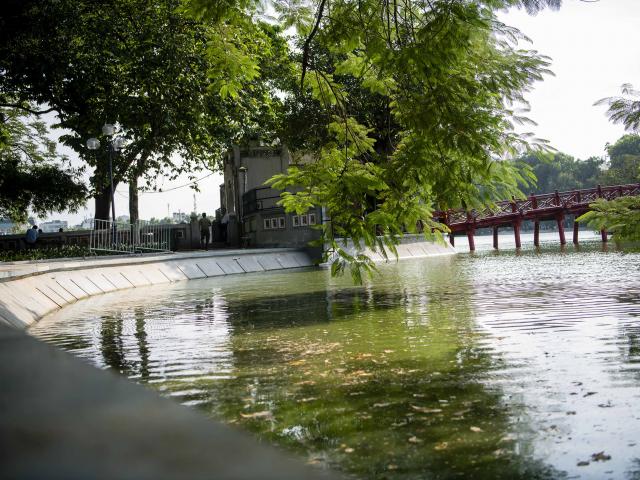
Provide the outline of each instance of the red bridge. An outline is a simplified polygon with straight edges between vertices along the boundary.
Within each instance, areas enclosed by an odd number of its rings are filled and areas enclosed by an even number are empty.
[[[477,211],[452,210],[436,213],[436,219],[448,226],[451,231],[450,241],[453,246],[455,234],[466,233],[471,251],[475,250],[474,234],[476,229],[483,228],[493,228],[493,247],[498,249],[498,228],[508,226],[513,228],[515,238],[516,248],[521,248],[520,233],[521,225],[524,220],[534,221],[534,246],[539,246],[540,221],[549,220],[556,220],[561,244],[566,244],[564,228],[564,217],[568,214],[577,217],[590,210],[589,205],[599,198],[603,198],[609,200],[625,196],[635,196],[640,195],[640,184],[621,185],[604,187],[598,185],[596,188],[536,195],[531,195],[526,199],[515,199],[497,202],[495,207]],[[578,223],[574,221],[573,228],[573,243],[578,244]],[[601,232],[603,242],[607,242],[607,234],[605,230]]]

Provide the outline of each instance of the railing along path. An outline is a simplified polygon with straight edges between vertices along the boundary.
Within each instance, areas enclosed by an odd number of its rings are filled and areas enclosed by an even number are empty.
[[[466,233],[471,251],[475,249],[474,235],[477,228],[493,228],[493,247],[498,249],[498,228],[506,226],[513,226],[516,247],[521,248],[520,233],[521,223],[526,220],[534,221],[534,245],[539,246],[540,221],[549,220],[556,220],[561,244],[565,244],[564,221],[566,215],[580,216],[590,210],[589,205],[599,198],[610,200],[621,197],[640,195],[640,183],[602,187],[599,184],[596,188],[535,195],[531,194],[527,199],[515,199],[497,202],[494,207],[481,210],[449,210],[445,212],[436,212],[435,218],[449,227],[451,231],[450,241],[453,246],[456,233]],[[573,228],[573,243],[578,244],[578,223],[574,221]],[[607,242],[607,231],[601,232],[603,242]]]

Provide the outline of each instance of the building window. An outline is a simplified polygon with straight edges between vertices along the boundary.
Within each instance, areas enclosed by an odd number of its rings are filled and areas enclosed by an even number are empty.
[[[312,225],[316,225],[317,223],[316,212],[304,215],[300,215],[292,216],[292,223],[293,227],[304,227]]]
[[[285,229],[286,225],[285,217],[273,217],[271,218],[267,218],[263,219],[264,225],[264,230],[281,229]]]

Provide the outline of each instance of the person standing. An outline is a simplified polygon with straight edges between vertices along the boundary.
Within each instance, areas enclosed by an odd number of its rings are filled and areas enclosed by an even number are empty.
[[[207,218],[206,213],[202,213],[202,218],[199,219],[199,225],[201,237],[201,247],[208,251],[208,246],[210,238],[210,233],[211,221]]]
[[[36,243],[39,235],[39,231],[37,225],[33,225],[33,227],[27,230],[27,231],[25,235],[25,241],[27,245],[27,248],[34,248],[36,247]]]

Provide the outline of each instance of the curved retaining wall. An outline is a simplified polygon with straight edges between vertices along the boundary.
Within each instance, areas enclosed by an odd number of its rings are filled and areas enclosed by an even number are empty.
[[[3,265],[0,269],[0,322],[23,330],[44,316],[80,299],[112,291],[186,280],[245,273],[287,269],[313,266],[315,262],[306,250],[279,248],[275,249],[250,249],[184,253],[134,257],[105,257],[88,260],[68,260],[44,262],[26,262]],[[397,249],[400,259],[454,254],[455,250],[448,244],[425,242],[422,237],[407,237]],[[377,261],[384,260],[378,253],[372,256]]]
[[[186,280],[243,273],[269,271],[312,266],[314,262],[305,251],[292,249],[266,249],[262,250],[234,250],[117,258],[15,264],[3,267],[3,277],[0,281],[0,321],[20,329],[24,329],[47,314],[80,299],[112,291]]]

